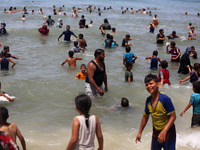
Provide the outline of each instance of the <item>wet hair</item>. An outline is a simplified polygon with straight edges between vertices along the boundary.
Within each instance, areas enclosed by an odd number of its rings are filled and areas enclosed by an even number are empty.
[[[153,53],[153,55],[157,56],[158,55],[158,51],[156,50],[154,50]]]
[[[79,34],[79,38],[82,39],[83,39],[83,34]]]
[[[106,17],[104,20],[104,23],[109,23]]]
[[[132,67],[133,63],[129,61],[127,61],[126,64],[126,68],[131,67]]]
[[[7,50],[9,47],[10,46],[4,46],[4,50]]]
[[[173,40],[170,44],[170,45],[175,46],[176,44]]]
[[[131,47],[130,46],[126,46],[125,50],[126,48],[126,52],[130,52],[131,51]]]
[[[78,44],[78,42],[76,41],[74,41],[74,46],[77,46]]]
[[[8,109],[6,107],[2,106],[0,108],[1,112],[2,120],[5,121],[7,120],[9,115],[8,114]]]
[[[129,102],[127,98],[123,97],[121,101],[121,106],[124,107],[128,107],[129,106]]]
[[[168,67],[168,62],[165,60],[164,59],[161,63],[162,68],[165,69]]]
[[[21,16],[24,18],[25,18],[25,15]]]
[[[110,39],[113,39],[113,37],[114,36],[110,35]]]
[[[171,33],[176,35],[176,31],[174,31]]]
[[[107,36],[107,39],[110,39],[110,34],[107,34],[106,38]]]
[[[74,53],[73,51],[69,51],[68,53],[70,57],[73,57]]]
[[[87,66],[85,64],[81,64],[80,68],[85,67]]]
[[[96,59],[97,55],[99,55],[103,52],[105,51],[101,49],[96,49],[94,55]]]
[[[84,15],[82,15],[81,18],[84,18]]]
[[[48,18],[51,19],[51,15],[49,15]]]
[[[90,22],[91,23],[93,23],[92,19]]]
[[[191,29],[194,29],[194,27],[191,27]]]
[[[193,49],[195,49],[195,47],[193,46],[190,47]]]
[[[65,26],[68,27],[70,28],[70,25]]]
[[[195,71],[199,69],[200,68],[200,64],[199,63],[195,63],[194,65],[194,69]]]
[[[150,73],[151,74],[146,75],[144,81],[145,84],[151,81],[152,80],[154,80],[157,84],[159,81],[157,76]]]
[[[128,34],[125,36],[130,38],[130,35]]]
[[[113,33],[116,29],[117,28],[112,28]]]
[[[1,53],[3,57],[5,57],[7,53],[5,50],[2,50]]]
[[[189,26],[192,26],[192,23],[189,23]]]
[[[101,16],[101,13],[99,13],[99,16]]]
[[[90,97],[89,96],[85,94],[82,94],[80,95],[75,98],[75,102],[76,108],[82,112],[85,116],[85,122],[88,129],[89,127],[89,114],[88,114],[91,107],[92,102]]]
[[[196,93],[200,93],[200,81],[197,81],[193,83],[193,88],[195,89]]]
[[[34,12],[34,10],[31,11]]]
[[[160,33],[165,30],[161,29],[159,31]]]

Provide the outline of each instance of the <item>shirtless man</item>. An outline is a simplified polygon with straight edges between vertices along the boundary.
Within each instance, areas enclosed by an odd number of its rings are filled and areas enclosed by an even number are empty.
[[[95,58],[95,59],[89,62],[87,66],[87,74],[88,72],[85,82],[85,88],[86,94],[92,98],[93,98],[99,95],[102,96],[104,95],[103,89],[102,87],[103,81],[105,86],[105,91],[108,91],[107,84],[107,76],[105,67],[104,58],[105,57],[104,50],[100,49],[96,49],[94,54]]]
[[[87,44],[85,39],[83,39],[83,34],[79,34],[79,40],[78,38],[79,45],[84,51],[85,49],[86,46],[87,48]]]
[[[2,119],[0,131],[6,132],[14,141],[16,144],[16,136],[18,137],[20,141],[23,148],[23,150],[26,150],[26,144],[24,138],[21,133],[17,126],[15,125],[17,124],[12,123],[8,123],[7,121],[8,117],[9,117],[7,108],[6,108],[2,106],[1,108],[0,106],[1,111]]]
[[[60,65],[64,65],[67,61],[68,63],[70,68],[76,68],[76,60],[82,60],[82,58],[80,57],[73,57],[74,53],[73,51],[69,51],[68,54],[69,57],[71,57],[67,59]]]

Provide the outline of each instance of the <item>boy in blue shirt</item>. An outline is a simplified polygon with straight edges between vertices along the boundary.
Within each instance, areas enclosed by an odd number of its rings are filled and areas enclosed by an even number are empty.
[[[159,92],[159,88],[160,84],[156,75],[154,75],[150,74],[145,77],[144,81],[146,86],[146,90],[151,94],[146,100],[145,108],[140,127],[139,132],[135,140],[137,144],[137,141],[141,141],[141,138],[142,132],[147,123],[149,118],[150,113],[152,117],[153,127],[152,141],[151,148],[153,150],[160,150],[163,148],[166,150],[175,150],[176,140],[176,132],[174,122],[176,118],[175,110],[170,98],[166,95]]]
[[[183,115],[192,105],[193,107],[193,114],[192,118],[191,127],[196,126],[200,126],[200,81],[197,81],[193,83],[193,91],[196,92],[191,95],[189,104],[187,105],[183,112],[181,112],[180,116],[184,116]]]
[[[131,49],[130,46],[126,46],[125,51],[126,49],[126,54],[124,54],[123,59],[123,64],[125,67],[126,62],[130,62],[134,63],[137,58],[137,57],[134,53],[130,53]],[[134,59],[133,60],[133,58],[134,58]]]

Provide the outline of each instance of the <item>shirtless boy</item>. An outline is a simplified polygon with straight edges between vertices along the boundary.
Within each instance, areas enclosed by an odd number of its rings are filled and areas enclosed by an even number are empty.
[[[23,148],[23,150],[26,150],[26,144],[24,138],[21,133],[17,126],[15,125],[17,124],[12,123],[8,123],[7,121],[8,117],[9,117],[7,108],[6,108],[2,106],[1,108],[0,106],[1,111],[2,119],[0,131],[6,132],[6,133],[10,135],[10,136],[14,141],[16,144],[16,136],[18,137],[20,141]]]
[[[73,57],[74,53],[73,51],[69,51],[68,54],[69,57],[71,57],[67,59],[60,65],[64,65],[67,61],[68,63],[70,68],[76,68],[76,60],[82,60],[82,58],[80,57]]]

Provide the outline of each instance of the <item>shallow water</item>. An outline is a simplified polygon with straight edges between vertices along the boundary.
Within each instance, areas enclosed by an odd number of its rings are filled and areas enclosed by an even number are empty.
[[[145,75],[149,73],[157,74],[157,71],[151,71],[149,68],[149,60],[145,60],[145,57],[151,55],[154,49],[158,50],[160,59],[170,61],[170,55],[166,54],[165,45],[159,45],[155,44],[155,37],[161,27],[165,30],[165,35],[171,34],[172,30],[176,30],[177,34],[182,40],[175,40],[183,55],[186,47],[194,45],[198,54],[200,48],[199,44],[200,40],[198,36],[196,41],[187,41],[188,23],[192,22],[194,26],[198,26],[200,22],[196,15],[199,10],[200,2],[196,0],[188,1],[189,0],[163,1],[152,0],[151,2],[146,0],[138,1],[122,0],[94,1],[84,1],[84,6],[82,1],[50,1],[42,0],[32,4],[31,1],[4,1],[0,8],[0,21],[7,24],[6,28],[9,33],[8,37],[0,37],[0,44],[10,46],[11,54],[19,58],[15,67],[7,72],[0,72],[2,85],[2,90],[6,91],[9,95],[13,95],[18,98],[14,103],[0,104],[7,107],[10,113],[9,122],[15,122],[18,126],[26,140],[27,149],[31,150],[58,149],[65,149],[71,136],[71,124],[74,116],[78,115],[75,109],[74,102],[74,97],[79,94],[84,92],[84,81],[75,81],[74,76],[80,71],[79,68],[82,63],[86,64],[95,57],[93,55],[95,49],[105,47],[100,44],[105,38],[100,33],[98,26],[102,23],[104,18],[107,18],[113,27],[116,27],[117,31],[114,36],[114,40],[120,45],[122,40],[128,32],[131,36],[133,45],[132,50],[138,57],[132,70],[134,77],[134,81],[130,84],[124,83],[124,75],[125,69],[122,64],[122,57],[125,52],[124,48],[120,47],[105,50],[106,55],[105,60],[108,78],[108,91],[103,97],[94,99],[91,110],[91,114],[97,115],[100,121],[104,137],[104,148],[115,150],[150,149],[152,128],[151,118],[143,132],[141,143],[135,144],[134,140],[138,132],[146,98],[149,94],[145,89],[143,81]],[[170,80],[173,86],[169,87],[160,88],[160,90],[168,95],[172,100],[176,110],[177,118],[175,123],[177,131],[177,149],[182,150],[191,149],[195,150],[200,148],[199,140],[200,134],[199,128],[191,129],[190,127],[192,112],[191,107],[183,117],[178,116],[188,103],[190,96],[193,92],[189,81],[181,85],[177,82],[187,76],[177,74],[178,64],[169,62]],[[37,30],[45,20],[38,13],[39,8],[42,7],[46,16],[52,13],[52,5],[59,7],[64,4],[64,12],[67,12],[67,17],[59,16],[52,16],[56,21],[61,17],[65,25],[69,24],[73,32],[77,35],[83,33],[88,45],[87,50],[83,53],[74,55],[84,59],[77,62],[77,69],[70,69],[66,63],[64,66],[59,65],[68,57],[67,53],[73,46],[73,42],[69,43],[62,42],[61,39],[58,43],[57,39],[64,29],[58,29],[54,27],[50,27],[50,32],[49,36],[41,36]],[[153,16],[138,14],[133,15],[129,13],[122,15],[120,9],[122,5],[125,9],[133,7],[134,10],[149,7],[153,15],[157,13],[160,24],[156,29],[154,34],[149,33],[146,28],[152,20]],[[26,15],[27,20],[24,22],[20,21],[21,13],[11,14],[2,14],[4,8],[9,8],[11,4],[19,9],[23,6],[27,6],[28,11],[35,10],[36,15]],[[134,108],[133,110],[111,111],[106,110],[119,104],[122,97],[127,97]],[[94,26],[88,29],[79,29],[78,24],[80,17],[83,13],[87,21],[93,20]],[[97,10],[92,15],[84,9],[89,3],[102,9],[102,16],[98,17]],[[76,19],[71,18],[71,6],[81,7],[83,10]],[[109,7],[111,4],[112,10],[103,10],[104,6]],[[191,58],[192,64],[200,61]],[[199,28],[194,30],[199,34]],[[183,15],[188,11],[188,16]],[[156,6],[157,10],[153,10]]]

